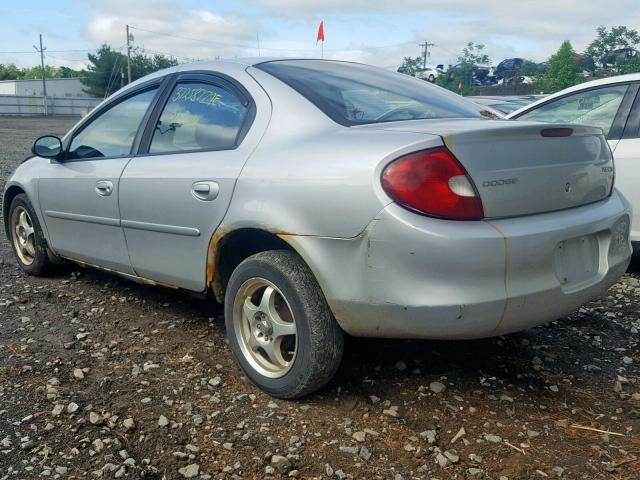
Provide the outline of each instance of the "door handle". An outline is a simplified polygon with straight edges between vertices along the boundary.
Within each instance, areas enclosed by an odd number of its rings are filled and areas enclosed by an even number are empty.
[[[213,181],[199,181],[192,184],[191,192],[194,197],[199,200],[207,201],[211,201],[218,197],[219,191],[219,186],[217,182]]]
[[[113,184],[111,181],[105,180],[101,180],[97,182],[96,183],[95,189],[98,194],[102,196],[108,196],[112,194],[113,190]]]

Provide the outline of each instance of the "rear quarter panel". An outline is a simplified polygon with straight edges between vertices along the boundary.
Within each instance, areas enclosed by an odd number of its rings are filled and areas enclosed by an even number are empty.
[[[246,164],[238,180],[231,204],[222,228],[227,230],[246,227],[255,227],[278,233],[347,238],[357,236],[385,205],[391,202],[380,186],[380,172],[393,159],[410,152],[443,144],[439,136],[409,132],[388,132],[346,127],[336,124],[294,90],[268,74],[256,69],[249,69],[249,73],[264,87],[272,101],[272,117],[268,128],[258,147]]]

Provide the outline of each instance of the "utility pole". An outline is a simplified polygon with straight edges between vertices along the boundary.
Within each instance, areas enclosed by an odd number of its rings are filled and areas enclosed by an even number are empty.
[[[45,72],[44,57],[44,51],[47,48],[43,48],[42,35],[41,33],[39,36],[39,42],[40,48],[38,49],[34,44],[33,48],[40,53],[41,61],[42,76],[43,92],[43,108],[44,114],[46,117],[48,113],[47,110],[47,97]]]
[[[429,43],[426,39],[425,42],[421,44],[418,45],[423,48],[423,68],[425,68],[426,70],[427,58],[431,55],[428,51],[429,47],[435,46],[433,45],[435,44],[431,43]]]
[[[127,70],[128,82],[126,83],[131,83],[132,79],[131,70],[131,61],[130,57],[131,47],[132,49],[130,42],[133,41],[133,36],[129,31],[129,26],[127,23],[126,28],[126,35],[127,57]]]
[[[260,42],[259,34],[256,34],[257,42],[258,57],[261,57]]]

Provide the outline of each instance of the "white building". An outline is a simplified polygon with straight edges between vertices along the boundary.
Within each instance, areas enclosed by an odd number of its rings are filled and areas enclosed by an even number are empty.
[[[79,78],[56,78],[56,79],[46,79],[47,96],[59,98],[94,98],[82,90],[86,88]],[[36,80],[8,80],[0,81],[0,95],[35,96],[43,96],[43,90],[42,79]]]

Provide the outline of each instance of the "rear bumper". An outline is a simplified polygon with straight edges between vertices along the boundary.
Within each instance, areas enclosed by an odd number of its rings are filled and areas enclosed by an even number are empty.
[[[549,322],[563,316],[607,290],[626,271],[632,251],[628,232],[630,209],[626,200],[616,194],[599,203],[564,211],[512,219],[478,222],[443,221],[417,215],[393,204],[386,207],[359,237],[352,239],[337,239],[292,236],[287,239],[305,259],[316,275],[335,317],[346,332],[358,336],[447,339],[476,338],[505,334]]]

